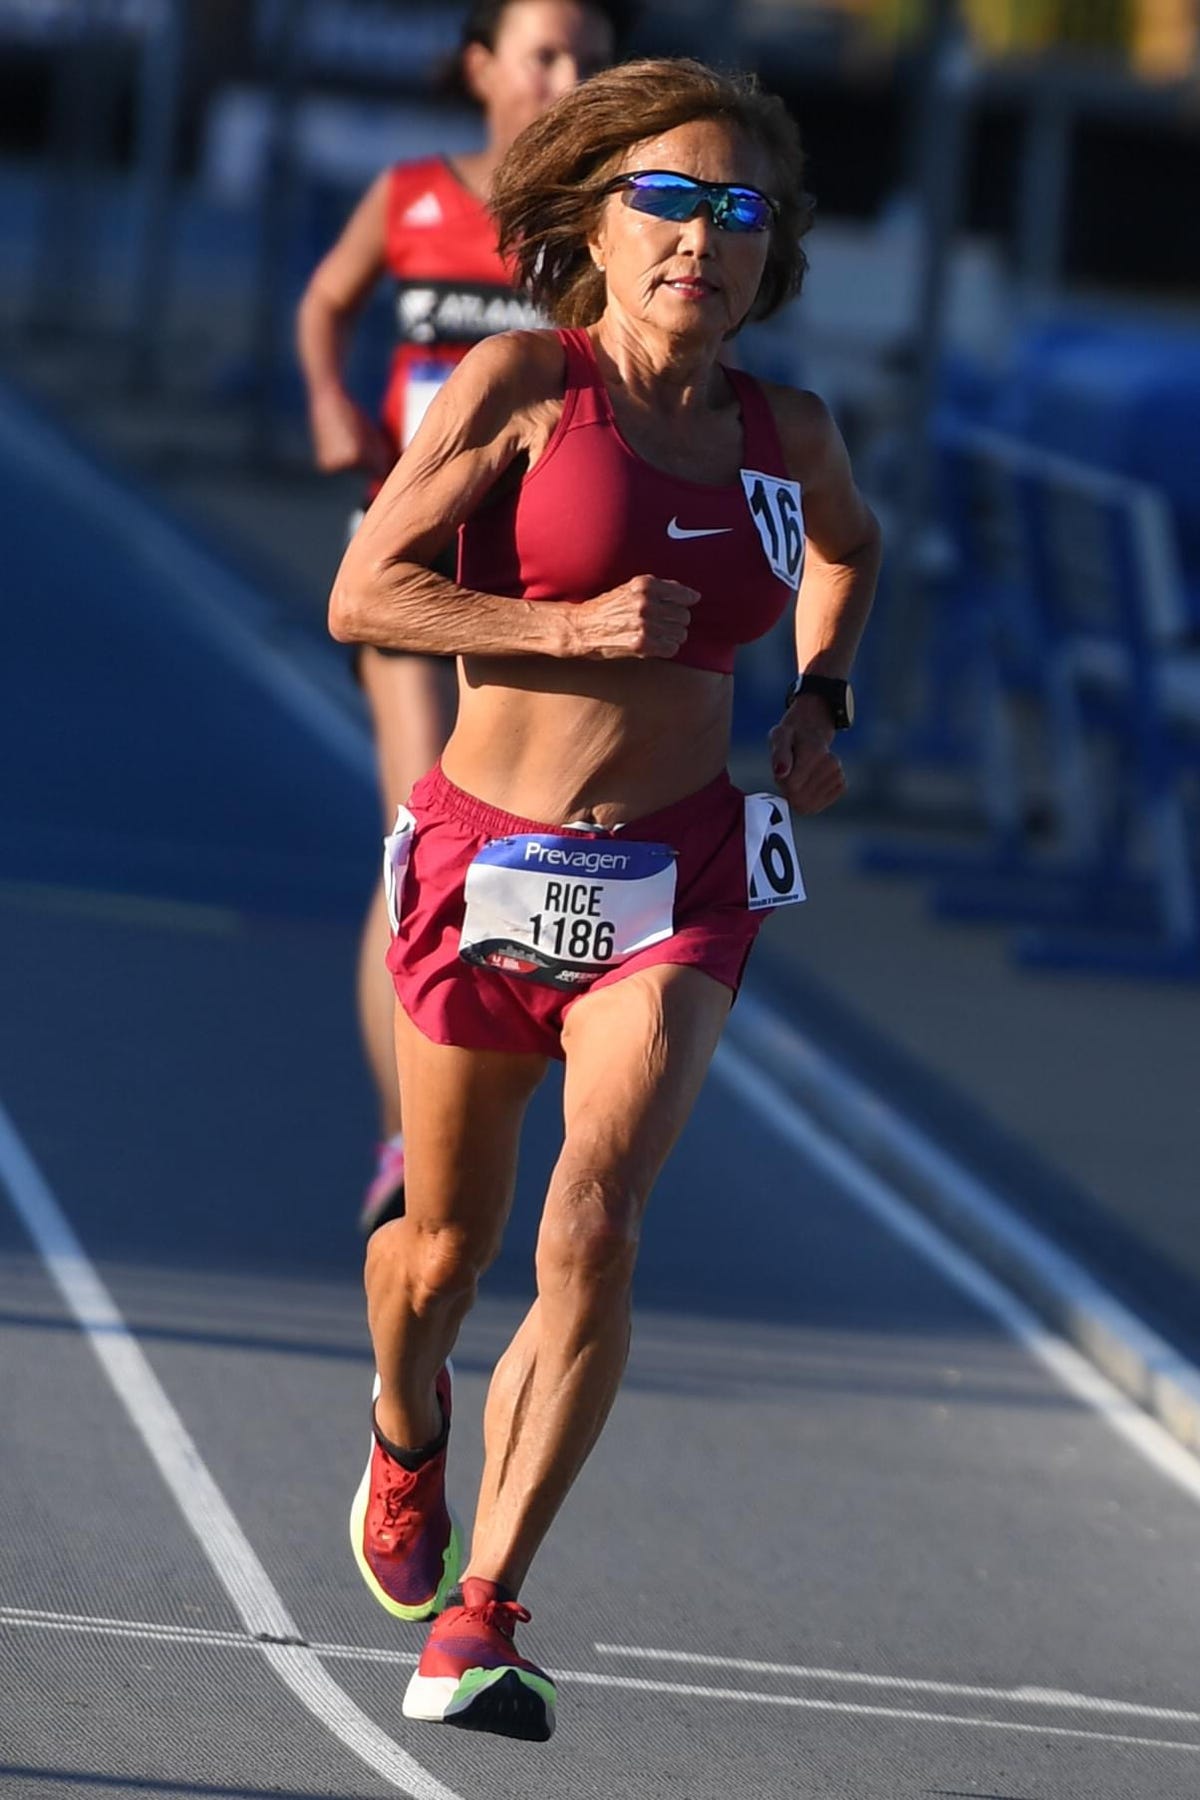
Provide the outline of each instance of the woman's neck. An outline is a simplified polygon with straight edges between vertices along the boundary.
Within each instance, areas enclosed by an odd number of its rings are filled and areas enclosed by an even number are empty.
[[[495,171],[502,159],[502,151],[490,143],[479,151],[461,153],[453,156],[447,156],[446,160],[457,180],[479,200],[486,203]]]
[[[620,386],[630,398],[652,410],[668,412],[709,410],[727,397],[727,383],[716,378],[723,339],[711,337],[682,339],[632,323],[607,310],[591,331],[601,372]]]

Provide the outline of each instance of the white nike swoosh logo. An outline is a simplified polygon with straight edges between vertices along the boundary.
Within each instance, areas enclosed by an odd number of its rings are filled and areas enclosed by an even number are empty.
[[[732,531],[733,527],[721,528],[685,528],[678,525],[677,520],[674,516],[667,527],[667,534],[669,538],[681,540],[704,537],[714,535],[722,535]]]

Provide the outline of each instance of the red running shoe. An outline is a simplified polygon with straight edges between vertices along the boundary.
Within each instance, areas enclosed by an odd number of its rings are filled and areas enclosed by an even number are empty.
[[[518,1654],[513,1640],[516,1624],[528,1622],[531,1613],[515,1601],[496,1598],[494,1583],[468,1577],[432,1626],[416,1670],[408,1684],[402,1705],[404,1716],[414,1719],[443,1721],[456,1726],[539,1742],[549,1740],[555,1728],[556,1689],[547,1673]]]
[[[429,1619],[442,1609],[457,1580],[461,1558],[459,1533],[445,1502],[446,1445],[414,1472],[405,1468],[385,1451],[373,1433],[369,1458],[349,1516],[351,1541],[359,1569],[374,1598],[393,1616],[410,1621]],[[448,1362],[438,1377],[436,1391],[448,1429],[451,1411],[451,1370]],[[377,1397],[381,1383],[376,1375],[372,1398]]]

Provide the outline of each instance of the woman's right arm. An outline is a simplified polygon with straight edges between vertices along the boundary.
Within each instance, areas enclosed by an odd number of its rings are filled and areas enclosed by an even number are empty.
[[[431,565],[450,544],[458,528],[520,457],[535,457],[549,439],[561,405],[563,366],[562,348],[550,333],[513,332],[486,339],[469,352],[434,399],[417,432],[347,548],[330,598],[329,627],[336,640],[422,653],[605,658],[673,657],[686,637],[695,591],[648,574],[586,601],[532,602],[468,590],[433,572]]]
[[[394,450],[385,433],[348,394],[342,377],[348,329],[384,269],[386,224],[390,172],[383,173],[366,191],[337,241],[314,272],[300,301],[296,321],[297,353],[307,389],[310,424],[317,464],[326,471],[360,468],[382,480],[395,462]]]

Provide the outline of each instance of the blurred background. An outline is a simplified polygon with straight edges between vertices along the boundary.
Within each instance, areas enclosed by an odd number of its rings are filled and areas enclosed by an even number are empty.
[[[757,69],[799,117],[818,206],[805,294],[783,315],[740,340],[750,370],[814,387],[832,404],[888,538],[885,580],[857,678],[859,720],[846,745],[853,791],[839,814],[806,831],[814,904],[771,938],[813,1028],[905,1090],[974,1154],[1000,1160],[1010,1192],[1186,1332],[1199,1262],[1195,1204],[1200,712],[1200,0],[659,0],[644,9],[628,48]],[[171,522],[187,552],[159,547],[156,633],[173,631],[172,584],[190,555],[248,646],[270,643],[355,726],[361,702],[322,625],[355,481],[313,470],[293,345],[293,312],[304,283],[371,177],[392,160],[476,144],[476,117],[435,95],[463,9],[386,0],[0,0],[0,358],[10,463],[81,455]],[[3,878],[46,897],[87,852],[89,886],[214,904],[295,905],[301,861],[309,910],[355,907],[369,878],[372,802],[301,806],[280,774],[288,850],[267,852],[226,794],[196,847],[121,812],[152,765],[172,805],[206,818],[184,755],[200,690],[182,659],[169,721],[125,745],[104,823],[92,717],[110,752],[130,723],[99,624],[64,626],[53,643],[72,680],[35,700],[19,623],[45,603],[48,537],[88,592],[97,570],[83,548],[68,556],[76,502],[65,497],[9,571]],[[749,651],[738,684],[738,774],[765,786],[762,744],[793,662],[785,633]],[[366,405],[381,391],[393,320],[382,290],[355,333],[352,381]],[[231,772],[272,755],[266,714],[238,728]]]

